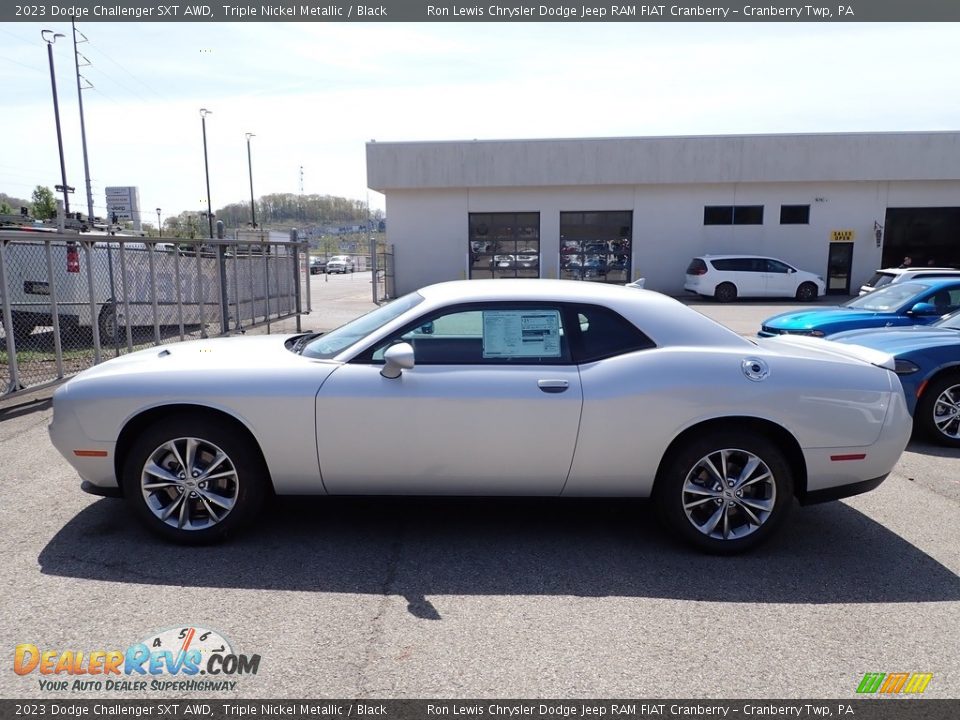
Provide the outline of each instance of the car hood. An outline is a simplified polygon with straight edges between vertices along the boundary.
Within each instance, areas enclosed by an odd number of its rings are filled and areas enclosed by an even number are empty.
[[[885,321],[891,317],[895,317],[895,313],[880,313],[873,311],[847,309],[838,306],[833,308],[788,312],[773,316],[762,322],[764,326],[780,329],[794,330],[813,329],[824,325],[853,324]]]
[[[307,359],[286,349],[285,341],[294,336],[285,334],[232,337],[188,341],[153,347],[114,358],[81,372],[69,382],[74,385],[97,378],[122,374],[152,373],[161,372],[166,375],[172,372],[209,371],[218,372],[236,370],[271,369],[281,373],[285,366],[302,365]],[[310,359],[309,362],[324,362]]]
[[[907,352],[946,346],[956,346],[960,349],[960,331],[953,329],[912,326],[905,328],[890,328],[866,330],[855,330],[831,335],[830,340],[844,343],[860,345],[896,355]]]

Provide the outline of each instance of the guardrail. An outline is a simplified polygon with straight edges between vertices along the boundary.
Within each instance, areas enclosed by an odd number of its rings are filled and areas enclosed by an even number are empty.
[[[309,289],[309,274],[301,259],[306,257],[305,242],[241,242],[222,240],[197,240],[0,231],[0,300],[2,304],[0,350],[2,396],[41,388],[107,359],[151,345],[227,334],[274,322],[295,316],[300,329],[300,315],[309,311],[309,294],[304,307],[300,291]]]

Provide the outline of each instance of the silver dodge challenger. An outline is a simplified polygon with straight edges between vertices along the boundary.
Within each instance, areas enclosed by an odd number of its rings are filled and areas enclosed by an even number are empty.
[[[82,372],[56,390],[50,436],[57,449],[77,469],[86,492],[122,497],[149,528],[176,542],[201,543],[220,539],[253,520],[269,494],[623,497],[650,497],[669,530],[703,551],[729,554],[753,548],[781,526],[791,506],[837,499],[874,489],[890,473],[909,439],[911,421],[891,357],[874,350],[792,335],[758,341],[740,336],[669,297],[638,288],[546,279],[457,281],[430,286],[400,298],[327,334],[239,337],[187,342],[131,353]]]

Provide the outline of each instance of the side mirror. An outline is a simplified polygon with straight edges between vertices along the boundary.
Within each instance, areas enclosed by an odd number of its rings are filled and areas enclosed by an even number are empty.
[[[787,272],[790,274],[796,273],[798,271],[794,268],[789,268]]]
[[[390,379],[395,379],[399,377],[404,369],[408,370],[414,368],[414,348],[408,343],[399,343],[389,347],[384,354],[384,366],[380,373],[384,377]]]
[[[434,330],[434,325],[433,321],[429,321],[419,327],[420,333],[425,334],[433,334]]]
[[[922,302],[916,304],[910,309],[909,313],[918,316],[927,316],[938,315],[942,313],[931,303]]]

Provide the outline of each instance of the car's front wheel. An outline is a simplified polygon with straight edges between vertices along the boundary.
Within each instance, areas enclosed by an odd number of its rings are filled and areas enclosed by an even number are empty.
[[[816,285],[806,281],[799,286],[796,292],[796,300],[803,302],[811,302],[818,297],[818,289]]]
[[[160,420],[139,434],[126,456],[122,480],[126,499],[149,528],[167,539],[186,544],[201,544],[219,540],[251,520],[258,512],[263,502],[269,482],[264,462],[255,446],[227,425],[204,418],[178,414]]]
[[[750,550],[768,538],[784,520],[792,504],[793,482],[789,464],[776,445],[762,435],[712,431],[678,448],[666,460],[657,481],[654,496],[661,518],[671,530],[686,542],[704,551],[717,554],[733,554]]]
[[[917,407],[916,414],[916,421],[922,431],[929,439],[942,445],[960,448],[960,374],[948,374],[936,378],[927,385]]]

